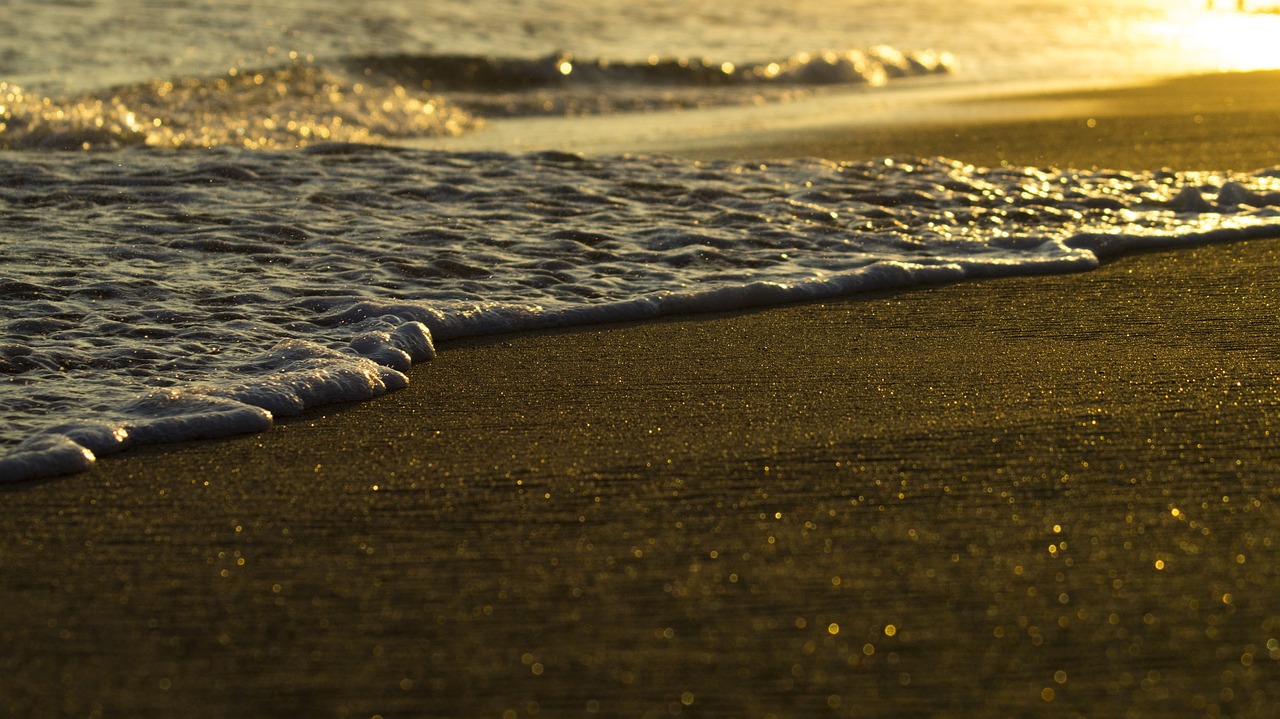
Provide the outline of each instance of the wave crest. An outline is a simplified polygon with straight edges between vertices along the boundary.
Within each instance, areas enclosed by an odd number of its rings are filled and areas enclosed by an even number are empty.
[[[565,51],[534,59],[505,58],[461,55],[380,55],[348,58],[347,69],[359,75],[445,93],[451,100],[470,111],[487,116],[577,115],[742,104],[781,100],[826,88],[886,85],[891,79],[952,73],[956,63],[950,52],[930,50],[905,52],[882,44],[873,48],[803,52],[774,61],[739,63],[702,58],[652,56],[640,61],[622,61],[605,58],[581,58]]]
[[[230,146],[263,149],[300,147],[317,142],[379,143],[402,138],[456,135],[481,124],[480,116],[599,113],[749,102],[782,98],[798,89],[848,85],[881,86],[892,78],[948,73],[955,62],[945,51],[902,52],[884,45],[870,49],[800,53],[775,62],[739,64],[702,59],[654,57],[638,62],[578,58],[565,52],[534,60],[451,55],[397,55],[354,57],[329,65],[298,61],[266,70],[232,70],[223,75],[149,81],[66,98],[32,96],[16,85],[0,82],[0,149],[109,149],[137,145],[179,148]]]
[[[377,86],[360,83],[312,64],[298,63],[264,71],[232,72],[219,77],[152,81],[73,98],[55,99],[31,96],[15,85],[0,82],[0,147],[7,149],[105,149],[141,145],[182,148],[187,147],[240,146],[250,148],[300,147],[315,142],[374,142],[398,137],[456,135],[475,124],[471,115],[444,102],[441,98],[393,84]]]

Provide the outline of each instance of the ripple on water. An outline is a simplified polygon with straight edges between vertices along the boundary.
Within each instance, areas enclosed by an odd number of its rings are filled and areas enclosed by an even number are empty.
[[[0,439],[12,459],[0,459],[0,477],[28,476],[46,452],[51,473],[81,461],[58,436],[85,438],[92,455],[135,443],[261,429],[274,417],[317,404],[371,397],[404,384],[404,369],[433,355],[433,341],[476,334],[740,307],[969,277],[1079,269],[1132,247],[1277,234],[1280,179],[1267,172],[1251,175],[1055,172],[1018,168],[986,170],[943,160],[849,164],[795,161],[756,165],[685,162],[660,158],[585,158],[561,153],[460,155],[342,145],[285,154],[226,149],[197,154],[151,150],[92,157],[73,153],[0,158],[0,189],[22,192],[9,178],[38,178],[48,209],[18,225],[1,223],[0,304]],[[98,203],[105,187],[128,188],[129,202]]]

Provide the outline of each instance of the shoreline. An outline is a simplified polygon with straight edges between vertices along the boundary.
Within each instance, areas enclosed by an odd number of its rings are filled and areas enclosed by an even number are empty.
[[[1138,170],[1252,170],[1280,164],[1280,140],[1267,131],[1280,107],[1280,70],[1128,79],[1089,87],[1067,81],[1049,89],[1021,83],[987,85],[955,82],[946,78],[913,78],[889,87],[835,92],[793,102],[771,103],[752,108],[738,106],[592,117],[491,120],[488,127],[456,138],[439,138],[405,143],[411,147],[460,151],[532,151],[548,149],[593,154],[666,154],[697,160],[718,158],[769,159],[809,156],[844,162],[893,156],[920,157],[942,156],[984,166],[1016,165]]]
[[[756,310],[442,343],[436,359],[411,368],[411,386],[368,403],[322,408],[259,435],[125,451],[83,474],[5,488],[1,637],[9,648],[2,711],[12,716],[852,716],[1266,716],[1280,697],[1280,627],[1272,601],[1279,591],[1280,492],[1276,488],[1280,358],[1271,351],[1280,287],[1280,245],[1258,241],[1131,254],[1082,274],[988,279]],[[1255,88],[1265,107],[1181,109],[1198,83],[1101,92],[1093,129],[1066,118],[809,133],[699,150],[782,156],[809,147],[840,160],[950,143],[948,156],[985,165],[1033,153],[1047,164],[1084,166],[1108,157],[1194,170],[1204,158],[1229,157],[1239,171],[1278,163],[1280,73],[1214,79],[1220,91]],[[1199,113],[1204,134],[1163,143],[1185,112]]]

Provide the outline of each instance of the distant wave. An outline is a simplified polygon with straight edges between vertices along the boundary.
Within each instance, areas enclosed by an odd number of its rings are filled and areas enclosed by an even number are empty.
[[[315,65],[300,63],[268,70],[235,72],[220,76],[151,81],[71,98],[45,98],[27,95],[20,87],[0,82],[0,149],[109,149],[138,145],[180,148],[230,146],[265,149],[303,146],[316,142],[376,142],[399,137],[460,134],[476,122],[469,114],[426,92],[407,92],[402,86],[372,86]]]
[[[863,50],[804,52],[774,61],[739,63],[702,58],[653,56],[642,61],[620,61],[601,58],[580,58],[566,51],[534,59],[505,58],[458,55],[379,55],[348,58],[347,70],[360,76],[443,93],[459,106],[478,116],[578,115],[779,101],[807,91],[844,86],[883,86],[893,79],[950,73],[956,63],[949,53],[930,50],[905,53],[887,45]]]
[[[948,53],[935,51],[903,52],[886,45],[863,50],[803,52],[781,60],[741,64],[704,58],[662,58],[655,56],[640,62],[577,58],[567,51],[536,59],[520,59],[455,55],[380,55],[353,57],[346,62],[352,70],[367,75],[383,75],[409,85],[459,91],[504,91],[587,86],[596,87],[619,84],[692,87],[696,88],[772,84],[817,85],[852,84],[884,85],[890,78],[949,72],[954,62]]]
[[[319,142],[379,143],[400,138],[456,135],[475,127],[487,115],[576,114],[757,101],[761,96],[776,100],[795,88],[853,85],[882,86],[892,78],[948,73],[954,63],[947,52],[903,52],[881,45],[871,49],[802,53],[776,61],[744,64],[685,58],[651,58],[641,62],[581,59],[564,52],[533,60],[455,55],[395,55],[350,57],[331,63],[297,63],[261,70],[234,70],[224,75],[156,80],[64,98],[32,96],[16,85],[0,82],[0,149],[108,149],[128,146],[288,148]]]

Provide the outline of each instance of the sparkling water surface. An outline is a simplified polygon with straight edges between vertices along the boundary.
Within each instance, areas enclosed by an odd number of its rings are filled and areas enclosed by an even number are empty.
[[[964,3],[938,3],[927,0],[797,0],[783,4],[770,0],[688,3],[605,0],[474,0],[466,3],[400,0],[336,3],[331,0],[184,2],[153,0],[11,0],[0,17],[0,31],[6,39],[0,67],[4,79],[45,94],[85,91],[161,78],[216,75],[231,68],[262,70],[293,54],[328,63],[356,54],[466,55],[534,58],[560,51],[621,61],[683,56],[742,62],[785,57],[795,52],[890,45],[901,48],[944,48],[964,59],[965,75],[984,79],[1077,76],[1108,77],[1280,66],[1280,49],[1263,40],[1276,29],[1274,16],[1205,11],[1203,0],[976,0]]]
[[[435,339],[750,306],[982,276],[1079,270],[1128,248],[1280,234],[1276,172],[1235,175],[982,169],[938,159],[841,165],[805,160],[765,164],[556,154],[442,153],[380,147],[400,139],[471,132],[489,116],[580,113],[793,101],[807,93],[891,88],[925,74],[960,82],[1107,77],[1217,68],[1230,63],[1183,29],[1189,22],[1238,24],[1244,19],[1189,3],[1126,2],[828,3],[699,5],[547,2],[362,2],[335,12],[331,3],[17,2],[0,19],[0,29],[13,41],[0,57],[0,297],[0,482],[85,469],[96,455],[130,446],[266,429],[275,418],[328,402],[368,398],[405,385],[408,366],[433,356]]]

